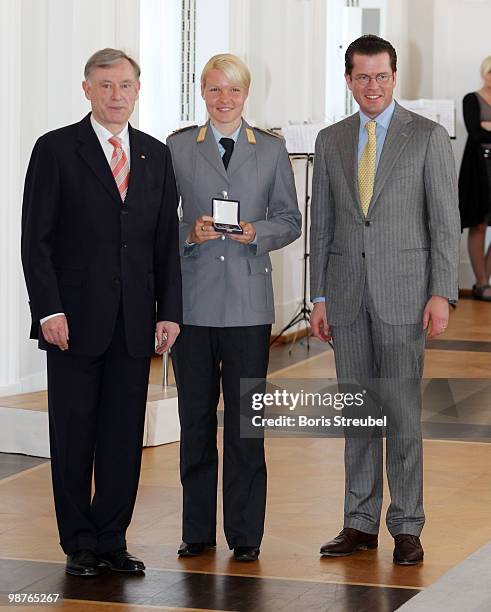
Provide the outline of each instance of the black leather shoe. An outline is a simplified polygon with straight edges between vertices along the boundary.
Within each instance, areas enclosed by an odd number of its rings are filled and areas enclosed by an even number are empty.
[[[260,552],[260,547],[244,546],[239,546],[234,548],[234,556],[235,560],[243,562],[250,562],[255,561],[258,559]]]
[[[491,302],[491,295],[485,292],[490,289],[490,285],[486,284],[486,285],[479,286],[473,285],[472,290],[472,295],[474,299],[489,302]]]
[[[125,548],[120,550],[104,553],[99,555],[99,564],[107,567],[113,571],[127,573],[136,574],[144,572],[145,566],[143,562],[135,557],[129,554]]]
[[[212,548],[216,546],[216,542],[187,543],[183,541],[180,546],[177,552],[179,557],[192,557],[201,555],[208,548]]]
[[[378,546],[378,535],[366,533],[352,528],[344,528],[337,537],[323,545],[320,550],[320,554],[323,556],[341,557],[350,555],[357,550],[363,550],[376,549]]]
[[[415,565],[423,561],[424,553],[419,537],[408,534],[399,534],[394,537],[395,545],[393,556],[394,563],[400,565]]]
[[[66,567],[65,572],[68,574],[76,576],[95,576],[99,575],[98,560],[96,556],[92,551],[86,550],[82,550],[67,555]]]

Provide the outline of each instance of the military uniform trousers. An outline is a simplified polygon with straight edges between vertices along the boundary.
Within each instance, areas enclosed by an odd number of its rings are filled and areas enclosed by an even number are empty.
[[[223,500],[224,530],[229,547],[261,545],[264,528],[267,477],[263,439],[240,438],[240,378],[265,378],[267,373],[271,325],[231,327],[212,327],[183,325],[172,352],[172,356],[179,397],[179,413],[181,425],[180,472],[183,489],[183,540],[188,543],[216,541],[217,486],[218,478],[217,423],[217,407],[220,395],[220,377],[222,382],[224,406],[223,459]]]
[[[421,379],[424,361],[425,334],[421,322],[413,325],[389,325],[378,316],[366,284],[363,299],[356,318],[350,325],[331,326],[336,368],[338,380],[355,380],[370,390],[370,395],[376,398],[381,412],[378,416],[387,416],[386,437],[386,468],[391,500],[386,519],[388,529],[392,536],[403,533],[419,536],[424,524],[423,499],[421,413]],[[381,428],[373,427],[345,434],[345,493],[344,526],[375,534],[379,529],[383,491],[383,437]]]
[[[47,351],[48,399],[52,475],[56,512],[61,545],[66,555],[85,548],[100,554],[126,547],[125,535],[133,512],[139,478],[150,361],[149,357],[134,358],[129,353],[126,345],[123,314],[121,304],[111,343],[103,354],[94,356],[74,355],[56,348]],[[91,500],[92,477],[94,473],[94,494]]]

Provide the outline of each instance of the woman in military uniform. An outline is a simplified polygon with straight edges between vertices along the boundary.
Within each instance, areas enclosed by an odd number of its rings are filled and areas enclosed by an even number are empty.
[[[218,470],[217,431],[217,411],[221,380],[224,402],[223,466],[223,503],[225,536],[238,561],[253,561],[257,559],[263,534],[266,497],[266,469],[263,438],[240,438],[240,378],[266,378],[269,353],[269,342],[274,313],[270,251],[284,247],[300,235],[301,225],[292,170],[283,139],[248,125],[242,115],[251,80],[249,70],[239,58],[229,54],[220,54],[209,59],[201,76],[201,91],[210,117],[206,125],[182,129],[169,137],[167,143],[171,151],[182,210],[180,225],[181,266],[183,279],[183,327],[173,350],[173,363],[177,382],[181,428],[181,480],[183,488],[183,541],[178,553],[182,557],[199,555],[216,541],[216,509]],[[214,229],[212,213],[213,198],[240,202],[240,233],[222,233]]]

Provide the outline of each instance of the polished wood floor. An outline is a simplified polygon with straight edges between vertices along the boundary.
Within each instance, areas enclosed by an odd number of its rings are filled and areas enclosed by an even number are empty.
[[[128,537],[130,551],[144,559],[149,569],[145,577],[135,579],[108,574],[88,582],[63,575],[64,557],[59,547],[51,493],[49,463],[19,458],[16,471],[14,456],[0,456],[0,491],[0,592],[3,596],[1,610],[14,609],[6,605],[6,592],[63,592],[65,600],[57,606],[17,607],[17,609],[64,609],[72,611],[110,611],[158,609],[273,610],[392,611],[491,539],[491,411],[487,378],[491,384],[491,305],[462,299],[445,336],[429,345],[426,356],[426,398],[423,419],[425,430],[425,506],[427,521],[422,537],[426,561],[419,567],[399,567],[392,564],[393,540],[382,525],[378,549],[339,559],[321,559],[318,554],[319,544],[335,535],[342,526],[344,474],[343,469],[343,439],[271,438],[266,441],[268,461],[268,502],[266,532],[258,564],[239,564],[233,560],[222,535],[220,510],[217,549],[195,559],[177,559],[176,552],[180,539],[181,494],[178,472],[178,443],[145,449],[137,505]],[[308,353],[304,341],[295,345],[290,358],[287,346],[271,349],[271,378],[318,378],[335,377],[332,351],[313,342]],[[8,398],[16,406],[44,405],[43,394],[35,394],[30,398]],[[160,383],[160,365],[154,362],[151,383]]]

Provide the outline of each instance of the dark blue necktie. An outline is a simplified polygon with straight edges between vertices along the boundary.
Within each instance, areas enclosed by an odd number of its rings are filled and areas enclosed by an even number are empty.
[[[222,137],[219,142],[225,150],[225,152],[222,157],[223,162],[226,170],[228,168],[229,162],[233,152],[235,143],[233,139],[229,138]]]

